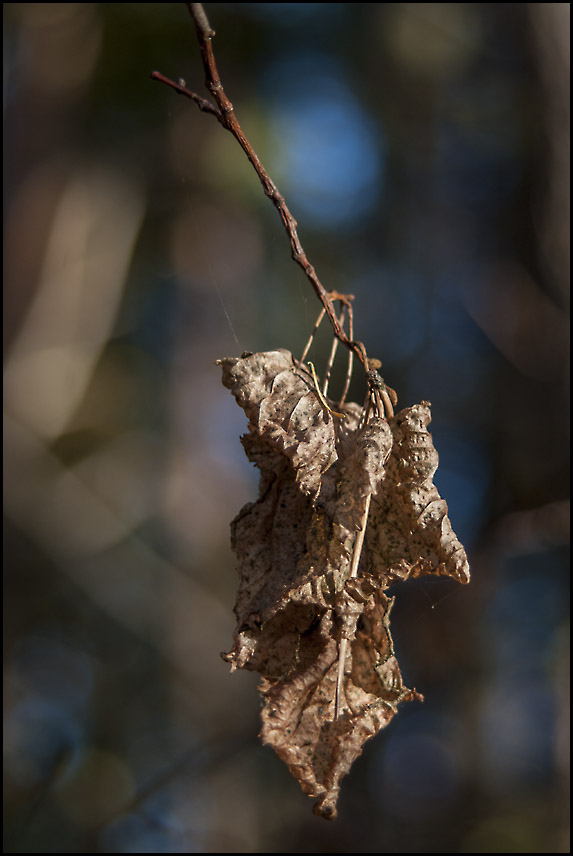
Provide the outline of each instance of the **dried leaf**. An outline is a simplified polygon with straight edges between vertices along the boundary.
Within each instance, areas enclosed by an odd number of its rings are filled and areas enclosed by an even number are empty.
[[[250,420],[249,428],[285,454],[291,460],[297,476],[297,483],[305,493],[314,494],[320,487],[321,476],[336,459],[336,426],[330,413],[325,409],[316,395],[311,376],[296,368],[291,354],[285,348],[265,353],[249,354],[239,359],[227,359],[219,361],[223,368],[223,383],[230,389]]]
[[[427,428],[431,418],[429,402],[422,403],[397,413],[390,423],[394,440],[392,452],[387,463],[383,489],[373,497],[367,536],[368,562],[371,570],[383,579],[417,577],[427,574],[452,577],[462,583],[469,583],[469,567],[465,551],[452,529],[448,516],[447,504],[440,496],[432,480],[438,466],[438,456]]]
[[[282,757],[307,794],[316,798],[315,813],[334,819],[341,778],[346,774],[365,743],[392,719],[400,702],[423,697],[403,686],[388,625],[392,601],[383,593],[395,580],[431,573],[469,581],[466,553],[451,529],[446,507],[432,481],[438,462],[427,427],[431,415],[428,403],[405,409],[389,421],[377,417],[360,426],[361,407],[354,404],[343,405],[344,420],[333,415],[321,401],[311,375],[294,363],[291,353],[283,349],[260,354],[245,354],[242,358],[221,360],[224,384],[229,387],[249,418],[249,432],[242,439],[247,455],[262,471],[258,501],[246,505],[232,523],[232,545],[238,557],[239,588],[235,610],[238,620],[233,649],[223,656],[232,667],[258,671],[262,677],[262,739]],[[365,547],[361,556],[356,546],[366,525]]]

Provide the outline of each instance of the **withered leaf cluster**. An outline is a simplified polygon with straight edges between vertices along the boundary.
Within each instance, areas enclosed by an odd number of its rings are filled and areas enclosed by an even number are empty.
[[[467,557],[450,524],[445,505],[432,481],[439,461],[427,428],[431,418],[429,402],[404,409],[388,420],[377,416],[364,423],[361,406],[351,403],[341,406],[345,419],[332,414],[321,400],[311,374],[284,349],[220,360],[224,382],[248,416],[248,433],[241,438],[248,457],[261,471],[259,498],[242,509],[232,523],[232,546],[238,557],[239,588],[235,610],[238,622],[231,651],[223,656],[233,667],[258,671],[262,677],[260,691],[263,700],[261,737],[287,764],[305,792],[316,799],[314,812],[333,819],[341,781],[366,742],[391,720],[401,702],[423,697],[403,685],[390,634],[389,618],[393,600],[384,593],[393,582],[427,574],[447,576],[464,583],[470,581]],[[365,539],[358,563],[357,539]]]

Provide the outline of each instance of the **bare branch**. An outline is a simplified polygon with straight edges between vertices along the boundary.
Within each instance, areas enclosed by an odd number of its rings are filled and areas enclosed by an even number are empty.
[[[217,109],[208,101],[201,98],[180,84],[175,83],[157,72],[152,73],[152,78],[168,85],[179,93],[185,95],[195,102],[201,110],[215,115],[219,122],[236,138],[259,177],[265,193],[277,208],[290,242],[292,258],[302,268],[324,308],[333,328],[336,338],[350,349],[366,367],[366,352],[362,343],[351,340],[342,327],[336,314],[331,297],[320,281],[314,268],[309,261],[304,251],[297,232],[297,223],[287,206],[283,197],[262,164],[241,128],[235,115],[233,106],[224,91],[216,65],[212,43],[215,32],[211,27],[201,3],[187,3],[188,8],[196,29],[205,75],[205,85],[217,103]]]
[[[187,4],[193,19],[199,39],[208,39],[215,36],[215,31],[211,29],[207,17],[201,3],[190,3]]]
[[[213,115],[224,125],[222,117],[218,108],[210,102],[185,87],[184,82],[176,82],[166,77],[157,71],[151,73],[151,79],[164,83],[173,89],[179,94],[184,95],[195,102],[201,111],[209,113]]]

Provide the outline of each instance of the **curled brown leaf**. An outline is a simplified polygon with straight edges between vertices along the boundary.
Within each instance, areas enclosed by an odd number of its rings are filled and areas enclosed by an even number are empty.
[[[346,419],[339,419],[327,407],[305,367],[296,364],[289,351],[280,350],[221,360],[223,380],[249,418],[249,431],[242,439],[247,455],[261,471],[259,498],[241,510],[232,524],[232,544],[238,558],[239,587],[236,606],[237,624],[233,648],[223,656],[233,667],[258,671],[261,676],[262,738],[285,761],[305,792],[316,799],[315,813],[334,819],[340,783],[367,741],[392,719],[400,702],[423,698],[404,686],[393,648],[388,619],[393,601],[383,593],[395,580],[427,574],[448,575],[461,582],[470,580],[467,558],[449,523],[446,506],[432,481],[439,461],[427,429],[431,409],[427,402],[401,411],[389,420],[375,416],[362,425],[362,409],[353,403],[341,406]],[[364,550],[356,551],[365,527]]]

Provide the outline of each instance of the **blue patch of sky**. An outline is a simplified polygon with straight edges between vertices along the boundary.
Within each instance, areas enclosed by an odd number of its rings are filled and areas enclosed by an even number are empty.
[[[437,287],[432,295],[428,318],[428,340],[424,349],[423,359],[418,360],[411,370],[408,386],[416,399],[425,398],[448,409],[452,415],[470,409],[473,415],[472,421],[482,423],[491,416],[491,397],[486,393],[493,372],[495,354],[493,347],[483,335],[460,301],[450,294],[442,294],[438,282]],[[467,265],[467,276],[472,275],[471,266]]]
[[[341,67],[332,56],[309,50],[275,59],[265,70],[263,93],[268,105],[275,154],[270,171],[280,177],[281,188],[297,216],[304,216],[306,223],[322,229],[359,226],[378,204],[383,182],[385,148],[382,130],[374,123],[350,88]]]
[[[237,438],[245,432],[246,424],[245,414],[226,390],[222,390],[220,395],[211,403],[211,407],[205,411],[204,442],[209,454],[223,465],[233,478],[243,479],[251,483],[255,491],[259,480],[259,472],[247,458],[243,449]]]
[[[360,331],[359,338],[369,343],[369,350],[377,357],[382,359],[384,367],[414,357],[424,345],[427,328],[428,303],[422,276],[410,267],[384,265],[373,260],[368,269],[350,280],[348,290],[356,295],[356,306],[367,305],[369,310],[367,314],[360,317]],[[387,381],[392,385],[390,376]]]
[[[491,484],[491,471],[489,465],[489,451],[486,446],[475,433],[460,426],[444,425],[439,422],[435,427],[429,426],[440,458],[440,463],[433,481],[442,497],[448,502],[450,519],[455,532],[467,550],[476,542],[488,517],[487,506]]]

